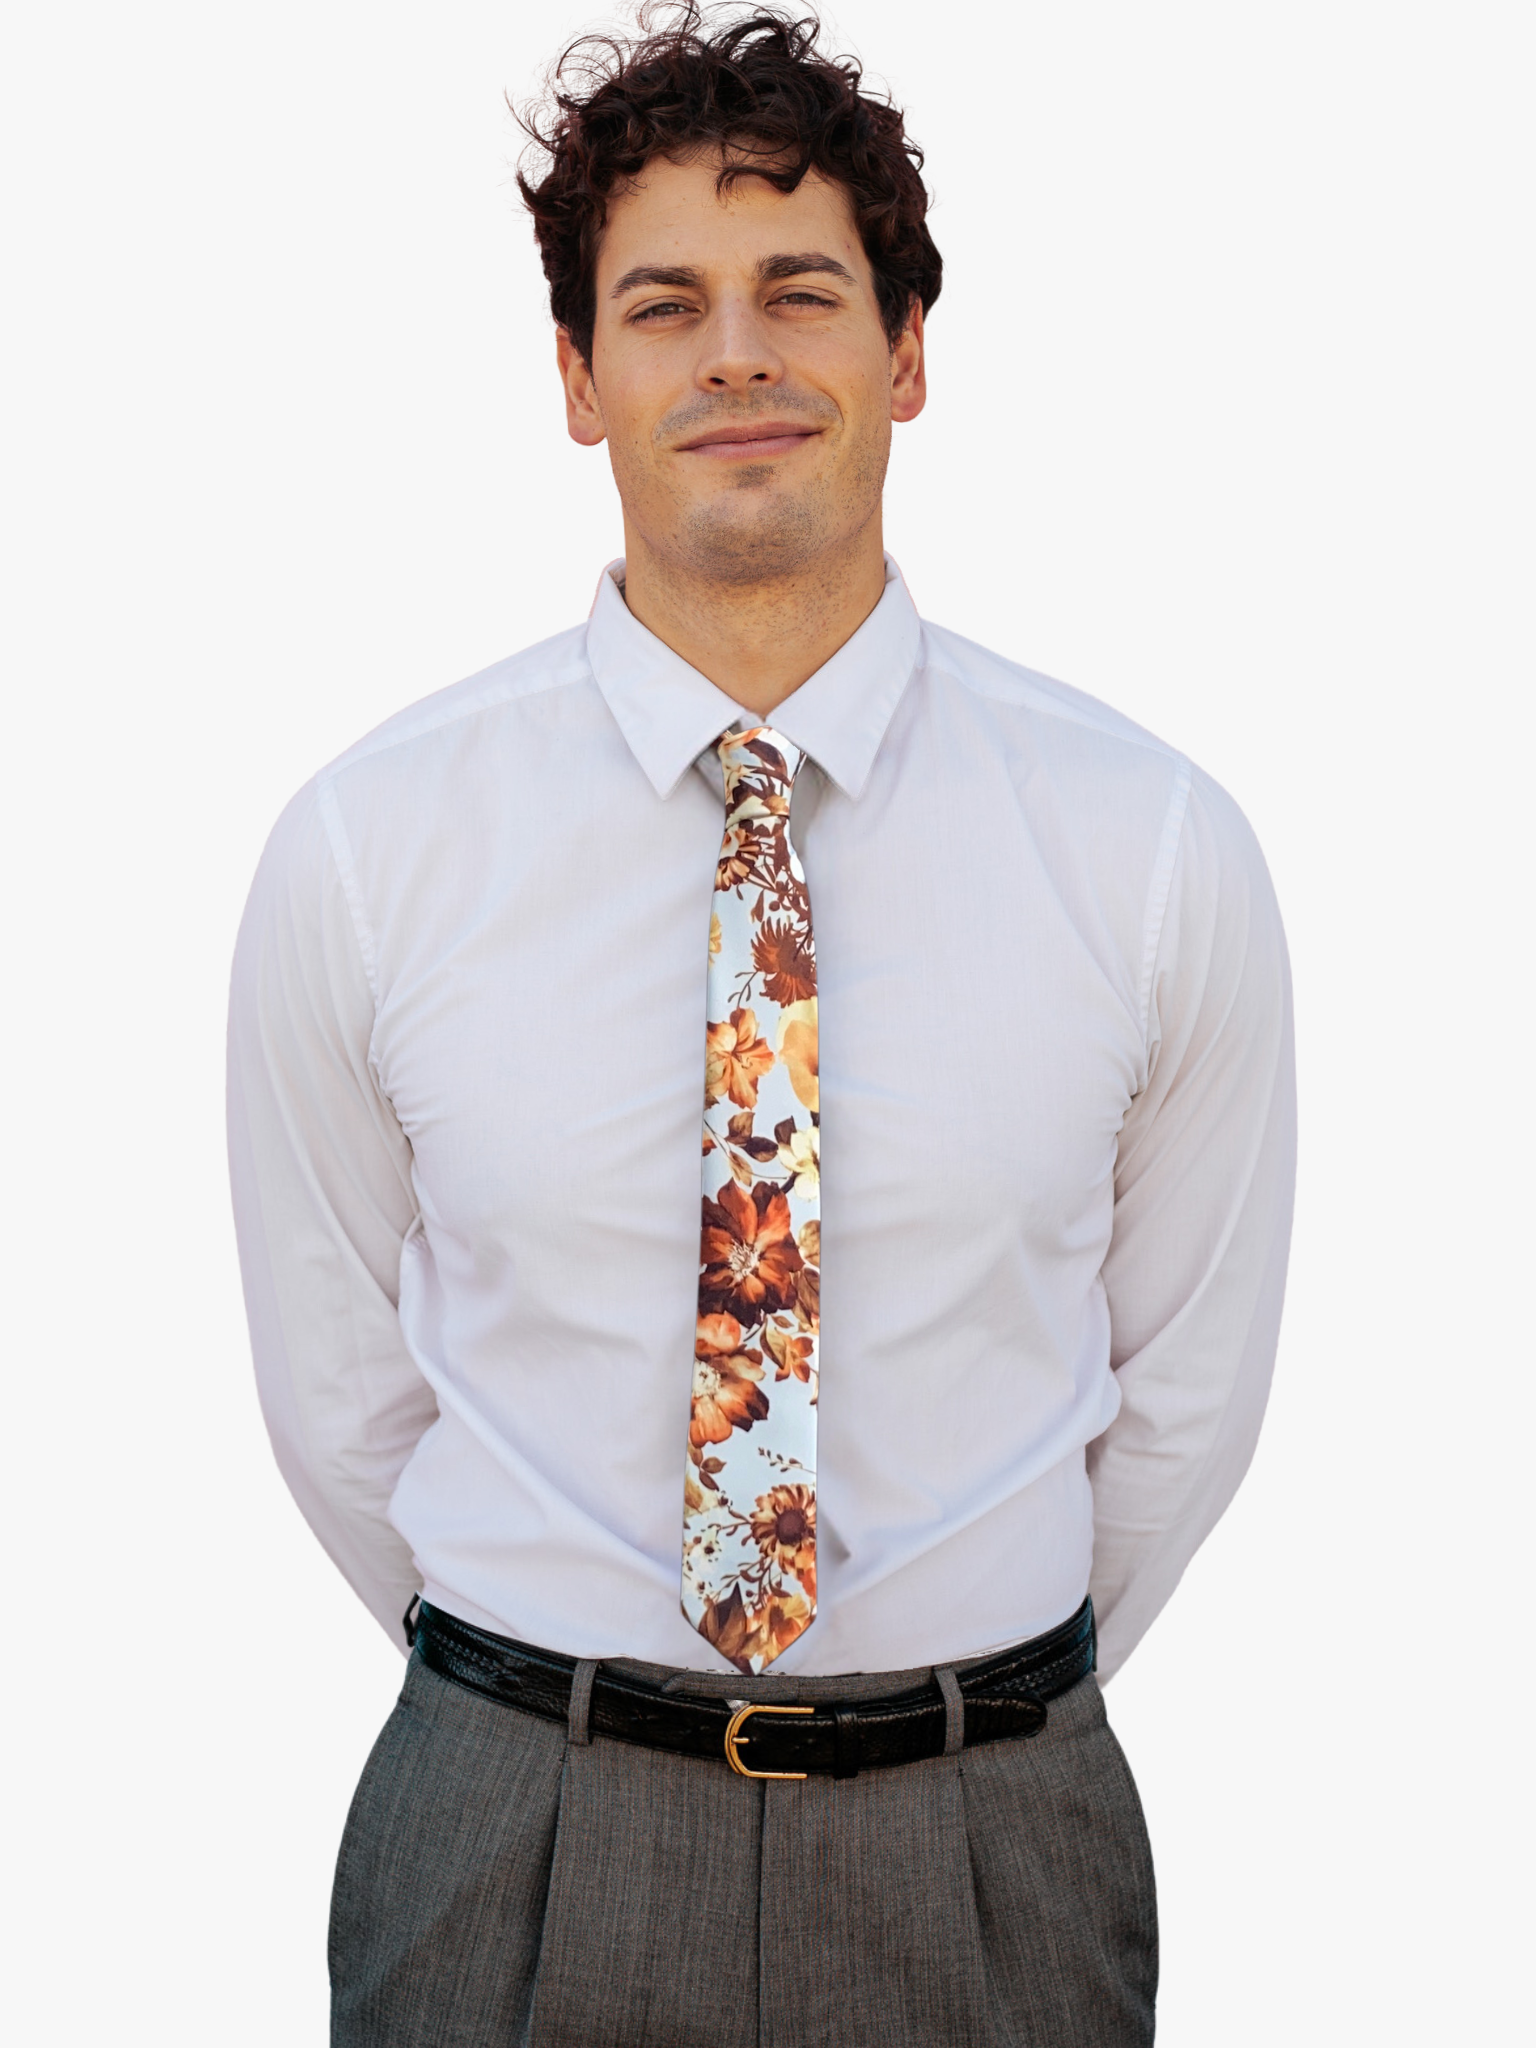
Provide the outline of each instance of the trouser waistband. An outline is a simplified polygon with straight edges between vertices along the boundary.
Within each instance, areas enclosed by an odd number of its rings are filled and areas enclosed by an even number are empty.
[[[1035,1735],[1046,1723],[1047,1703],[1081,1681],[1095,1666],[1095,1633],[1091,1601],[1087,1601],[1056,1629],[969,1665],[935,1667],[922,1683],[880,1697],[793,1704],[740,1697],[748,1681],[682,1670],[655,1684],[599,1660],[578,1660],[482,1630],[423,1602],[414,1629],[415,1652],[427,1668],[484,1698],[567,1725],[574,1742],[601,1736],[684,1755],[717,1760],[747,1777],[855,1776],[860,1770],[898,1765],[984,1743]]]

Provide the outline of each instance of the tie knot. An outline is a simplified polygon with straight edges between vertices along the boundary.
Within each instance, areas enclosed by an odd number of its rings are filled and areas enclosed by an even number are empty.
[[[726,732],[718,743],[718,752],[724,772],[727,809],[736,812],[747,806],[786,816],[795,779],[806,755],[778,730],[766,725],[739,732]]]

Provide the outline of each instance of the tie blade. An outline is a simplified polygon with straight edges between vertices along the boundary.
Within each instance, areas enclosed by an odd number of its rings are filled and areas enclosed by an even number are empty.
[[[815,1600],[791,1585],[771,1593],[757,1605],[750,1604],[738,1582],[719,1600],[706,1599],[702,1605],[690,1600],[685,1589],[682,1609],[699,1634],[743,1674],[760,1675],[803,1634],[815,1619]]]
[[[683,1536],[682,1604],[692,1626],[741,1672],[762,1672],[804,1633],[816,1616],[815,1522],[820,1270],[819,1028],[814,940],[806,881],[789,837],[790,801],[803,754],[771,726],[723,736],[719,748],[726,784],[726,820],[709,925],[703,1178],[696,1339]]]

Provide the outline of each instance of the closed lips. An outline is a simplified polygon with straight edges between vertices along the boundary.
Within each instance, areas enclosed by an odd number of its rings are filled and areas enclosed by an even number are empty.
[[[782,424],[720,428],[682,444],[680,453],[701,451],[727,453],[740,449],[752,449],[758,452],[797,445],[821,429],[811,427],[803,427],[786,422]]]

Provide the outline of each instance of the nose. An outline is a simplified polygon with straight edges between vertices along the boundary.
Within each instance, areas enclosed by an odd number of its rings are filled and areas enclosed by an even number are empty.
[[[702,334],[696,381],[700,387],[718,393],[746,393],[755,388],[771,388],[782,381],[785,369],[767,321],[753,299],[732,297],[716,304]]]

